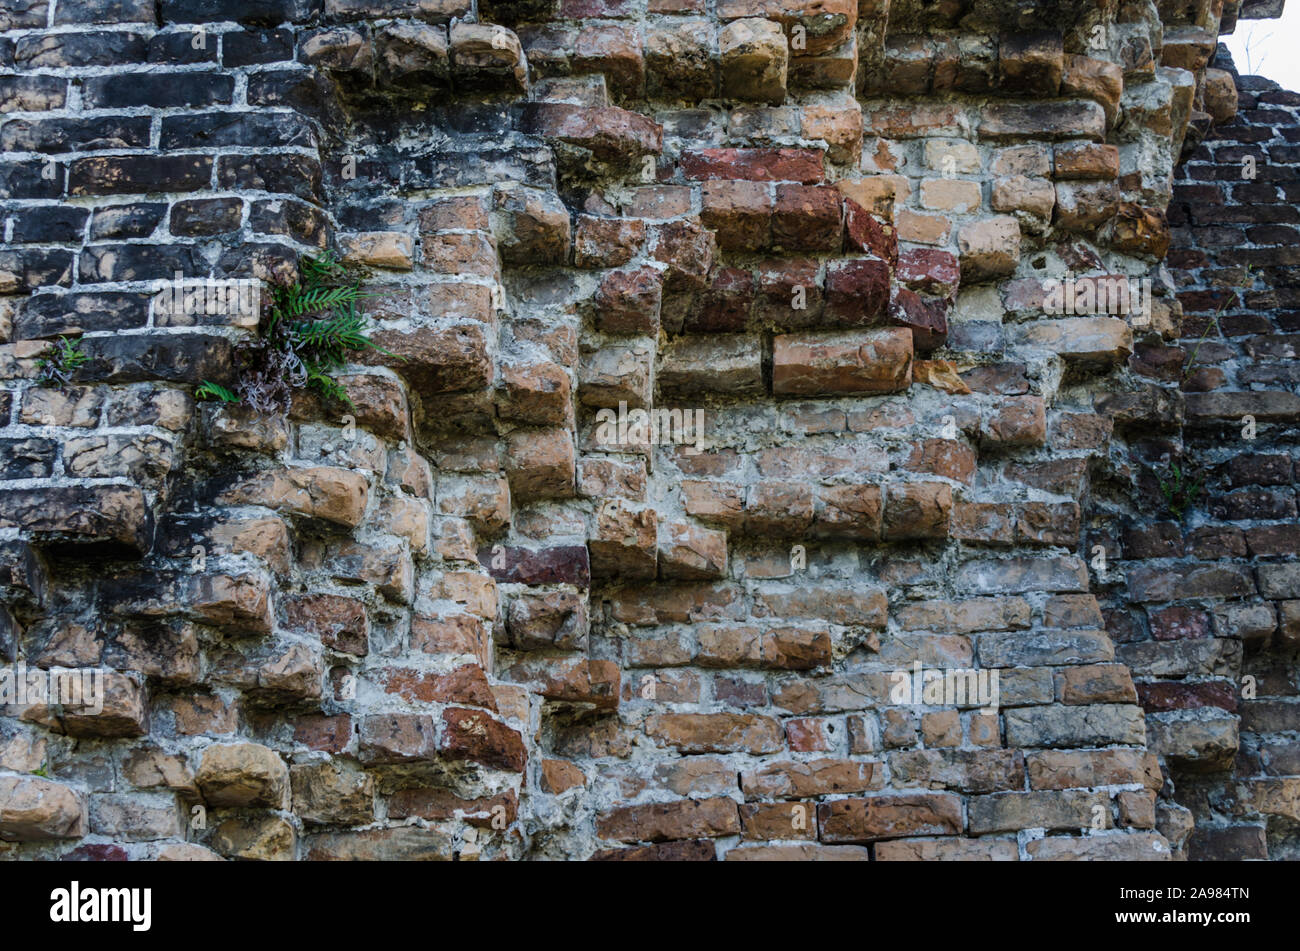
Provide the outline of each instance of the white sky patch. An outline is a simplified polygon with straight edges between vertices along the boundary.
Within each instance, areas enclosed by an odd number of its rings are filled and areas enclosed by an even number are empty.
[[[1279,83],[1285,90],[1300,91],[1300,50],[1296,49],[1300,41],[1300,0],[1289,0],[1280,20],[1239,20],[1233,34],[1220,37],[1220,41],[1228,46],[1238,71],[1243,75],[1260,75]]]

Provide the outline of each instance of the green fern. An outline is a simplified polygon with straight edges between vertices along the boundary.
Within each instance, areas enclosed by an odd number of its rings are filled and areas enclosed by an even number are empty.
[[[352,308],[347,311],[338,311],[333,316],[310,322],[300,323],[294,327],[294,332],[302,343],[317,350],[322,358],[343,363],[348,352],[359,351],[370,349],[387,354],[388,352],[368,338],[364,331],[366,320]]]
[[[1156,473],[1156,478],[1167,509],[1174,518],[1181,521],[1188,510],[1194,503],[1203,485],[1203,477],[1194,478],[1177,463],[1170,463],[1165,474]]]
[[[58,342],[45,351],[37,363],[39,381],[48,385],[66,386],[70,383],[72,374],[89,360],[89,356],[81,350],[81,339],[61,335]]]
[[[286,410],[294,389],[304,387],[317,391],[327,399],[355,405],[332,374],[347,365],[350,354],[370,349],[393,356],[366,336],[367,319],[359,310],[360,301],[375,295],[361,291],[361,280],[332,253],[328,251],[319,255],[302,257],[299,262],[299,282],[289,287],[273,287],[257,340],[239,347],[239,380],[235,393],[205,381],[197,394],[228,402],[243,401],[262,414]]]
[[[299,287],[290,288],[281,300],[279,309],[282,319],[294,318],[309,314],[318,313],[356,301],[360,295],[359,285],[347,286],[349,287],[329,288],[319,287],[304,291]]]
[[[325,281],[341,279],[346,272],[346,268],[339,262],[336,253],[328,250],[319,255],[313,256],[305,256],[299,261],[300,279],[300,285],[303,289],[308,290],[318,287]]]
[[[332,353],[347,349],[364,349],[369,343],[363,332],[364,320],[353,311],[340,311],[331,316],[314,321],[299,323],[293,329],[304,344],[322,349]]]
[[[326,372],[309,366],[308,371],[308,386],[315,389],[328,399],[333,399],[344,403],[349,407],[355,409],[355,404],[342,385]]]
[[[205,379],[195,392],[196,397],[204,399],[215,399],[228,404],[240,403],[240,397],[225,387]]]

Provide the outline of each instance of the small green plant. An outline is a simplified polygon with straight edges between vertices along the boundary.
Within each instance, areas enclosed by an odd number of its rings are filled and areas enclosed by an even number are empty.
[[[235,393],[223,386],[205,380],[195,391],[197,397],[204,399],[212,399],[227,403],[240,403],[240,398]]]
[[[48,762],[41,765],[38,769],[32,771],[31,775],[32,775],[44,778],[50,778],[50,775],[48,771]]]
[[[354,405],[333,374],[347,363],[349,353],[371,349],[388,354],[365,335],[366,319],[359,309],[360,301],[370,296],[361,290],[361,280],[328,251],[316,256],[305,256],[299,260],[300,281],[292,285],[272,287],[262,313],[256,338],[236,347],[236,383],[232,389],[205,379],[195,392],[198,397],[228,403],[245,403],[258,412],[267,415],[285,413],[295,389],[312,388],[327,398]]]
[[[1180,521],[1195,502],[1203,486],[1204,478],[1195,474],[1179,463],[1170,461],[1164,469],[1155,471],[1155,476],[1167,510],[1176,519]]]
[[[52,344],[37,362],[39,382],[48,385],[56,385],[62,388],[70,384],[72,374],[90,359],[81,349],[81,339],[61,335],[57,344]]]

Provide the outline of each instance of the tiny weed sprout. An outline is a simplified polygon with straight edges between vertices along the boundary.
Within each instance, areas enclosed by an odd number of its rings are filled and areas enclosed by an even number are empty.
[[[38,361],[38,379],[42,384],[64,387],[70,383],[72,374],[89,360],[89,356],[82,351],[80,338],[61,336],[57,344],[53,344]]]
[[[262,314],[257,337],[236,347],[235,382],[232,389],[205,379],[195,392],[198,397],[229,404],[245,403],[261,415],[285,414],[295,389],[313,389],[326,398],[354,406],[335,374],[346,365],[350,353],[371,349],[388,354],[365,334],[367,319],[358,307],[369,295],[361,290],[362,279],[339,261],[332,251],[316,256],[305,256],[299,260],[300,279],[293,285],[273,287]]]
[[[1195,475],[1191,470],[1176,462],[1170,462],[1166,468],[1155,472],[1158,485],[1163,498],[1166,510],[1180,522],[1197,499],[1203,485],[1203,477]]]

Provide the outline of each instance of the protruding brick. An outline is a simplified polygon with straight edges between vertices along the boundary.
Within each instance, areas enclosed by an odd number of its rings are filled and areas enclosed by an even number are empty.
[[[773,364],[774,391],[776,395],[815,396],[894,392],[909,387],[911,378],[912,341],[910,331],[899,328],[865,331],[848,331],[830,334],[794,334],[777,336],[774,341]]]
[[[282,808],[288,791],[289,771],[279,754],[264,746],[250,743],[232,745],[218,744],[205,750],[195,779],[205,800],[211,806]]]
[[[732,21],[720,31],[718,39],[722,73],[722,92],[725,97],[780,104],[785,98],[789,54],[788,41],[779,24],[769,20],[750,18]]]

